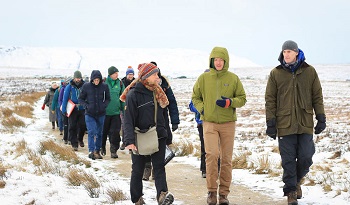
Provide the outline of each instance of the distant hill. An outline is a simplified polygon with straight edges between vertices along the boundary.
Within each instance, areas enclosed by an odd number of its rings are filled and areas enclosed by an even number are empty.
[[[8,68],[14,68],[19,69],[18,73],[11,72],[7,74],[12,76],[16,74],[20,76],[35,75],[70,75],[76,70],[81,70],[83,74],[89,76],[92,70],[97,69],[101,71],[103,75],[107,75],[107,69],[112,65],[117,67],[120,72],[120,77],[124,77],[127,66],[133,66],[137,75],[137,67],[139,63],[155,61],[163,73],[170,77],[177,77],[181,76],[192,77],[196,77],[208,67],[210,51],[204,52],[196,50],[184,49],[151,49],[111,48],[66,48],[32,47],[12,47],[0,46],[0,72],[6,75]],[[231,68],[259,67],[260,66],[247,59],[230,54],[230,62]]]

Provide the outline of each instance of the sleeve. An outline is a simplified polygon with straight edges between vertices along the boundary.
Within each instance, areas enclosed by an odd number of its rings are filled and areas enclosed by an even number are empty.
[[[202,76],[202,74],[197,80],[193,87],[192,97],[191,99],[195,108],[196,108],[198,112],[202,113],[204,109],[204,104],[202,96],[201,88],[200,87]]]
[[[68,101],[70,96],[69,97],[71,89],[71,85],[70,84],[65,87],[65,91],[63,95],[62,106],[62,113],[67,113],[67,110],[66,109]]]
[[[267,83],[265,94],[265,106],[266,118],[266,122],[267,122],[272,119],[275,119],[276,117],[277,103],[277,88],[276,83],[274,79],[274,75],[272,71],[271,70]]]
[[[171,88],[172,87],[168,87],[168,89],[166,91],[166,96],[168,97],[169,103],[168,108],[171,121],[171,124],[179,124],[180,122],[179,117],[179,113],[176,99],[174,94]]]
[[[59,93],[58,89],[57,89],[54,94],[53,100],[51,106],[51,110],[54,111],[55,111],[58,104],[58,99]]]
[[[137,117],[137,111],[136,96],[129,92],[127,96],[126,97],[125,105],[126,107],[124,117],[124,131],[125,131],[124,135],[125,145],[127,146],[131,144],[135,144],[135,136],[134,134],[135,124]]]
[[[238,108],[244,106],[247,100],[246,101],[246,96],[245,91],[243,87],[243,85],[239,78],[237,76],[237,81],[236,88],[234,94],[234,99],[233,97],[231,106],[234,108]]]
[[[87,109],[88,104],[87,99],[87,94],[86,87],[88,84],[86,83],[82,86],[81,91],[79,95],[78,100],[78,101],[81,106],[85,108],[83,109]]]

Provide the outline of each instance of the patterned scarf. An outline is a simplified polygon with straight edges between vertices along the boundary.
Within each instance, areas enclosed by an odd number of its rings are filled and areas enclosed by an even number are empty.
[[[148,90],[155,92],[156,99],[162,108],[165,108],[169,103],[168,99],[165,93],[160,86],[161,85],[155,84],[151,84],[147,79],[142,80],[138,78],[137,78],[128,86],[126,87],[124,91],[120,97],[121,102],[125,102],[127,93],[129,92],[131,87],[135,86],[138,82],[142,83]]]

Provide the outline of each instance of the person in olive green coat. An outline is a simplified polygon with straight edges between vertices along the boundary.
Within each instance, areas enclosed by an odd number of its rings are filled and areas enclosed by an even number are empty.
[[[283,186],[284,195],[288,197],[288,204],[294,205],[298,203],[296,200],[302,197],[302,193],[300,185],[303,177],[309,172],[309,168],[312,164],[312,157],[315,151],[313,139],[313,133],[318,134],[322,132],[326,127],[326,119],[323,100],[322,89],[318,75],[314,67],[306,63],[303,51],[299,49],[296,42],[288,40],[282,46],[282,50],[279,57],[280,65],[274,68],[270,73],[266,87],[265,100],[266,117],[267,127],[266,134],[275,140],[278,136],[279,148],[282,161],[284,188]],[[318,121],[314,129],[313,114],[314,112]]]
[[[201,114],[200,118],[203,122],[203,128],[206,156],[206,178],[208,193],[207,204],[212,205],[217,204],[217,192],[219,192],[219,204],[229,204],[227,197],[230,191],[230,187],[232,178],[232,159],[235,129],[235,120],[237,122],[236,109],[245,105],[246,101],[246,95],[242,84],[237,75],[229,71],[229,55],[227,49],[222,47],[214,47],[209,58],[209,65],[210,71],[204,73],[199,76],[193,88],[192,101],[197,111]],[[218,162],[219,156],[221,161],[220,170],[218,174]],[[219,178],[219,187],[217,182]]]

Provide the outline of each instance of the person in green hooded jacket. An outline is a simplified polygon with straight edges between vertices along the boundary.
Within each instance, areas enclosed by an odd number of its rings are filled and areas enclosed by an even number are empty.
[[[265,101],[266,119],[267,125],[266,134],[275,140],[277,136],[283,169],[283,178],[284,185],[283,190],[284,194],[288,199],[288,205],[298,205],[297,199],[302,198],[302,194],[301,185],[303,177],[309,172],[309,168],[313,163],[312,158],[315,152],[315,147],[313,139],[313,133],[320,134],[326,127],[326,118],[324,108],[322,89],[318,75],[314,67],[306,63],[304,53],[298,46],[296,42],[289,40],[284,42],[278,59],[281,64],[271,70],[267,83],[265,95]],[[314,129],[313,115],[315,111],[317,123]]]
[[[245,105],[246,101],[246,95],[242,83],[237,75],[229,71],[229,55],[227,49],[222,47],[214,47],[209,58],[209,65],[210,71],[204,73],[199,76],[193,88],[192,101],[197,111],[201,114],[200,118],[203,122],[203,127],[206,156],[206,179],[208,192],[207,205],[216,205],[218,200],[217,193],[219,193],[219,204],[228,205],[229,201],[227,197],[230,191],[230,187],[232,178],[232,160],[234,140],[235,130],[235,120],[237,122],[236,109]],[[221,161],[220,166],[220,173],[218,173],[218,162],[219,156]],[[219,186],[217,181],[219,178]]]
[[[110,148],[111,158],[118,158],[117,151],[120,147],[120,143],[121,139],[120,135],[121,125],[121,119],[120,115],[124,109],[125,103],[120,101],[119,97],[123,92],[125,88],[122,82],[118,77],[119,71],[116,67],[112,66],[108,69],[108,76],[106,79],[105,83],[108,85],[110,93],[110,102],[106,110],[106,117],[104,123],[103,133],[102,138],[102,149],[101,154],[106,156],[106,147],[107,135],[110,143]]]

